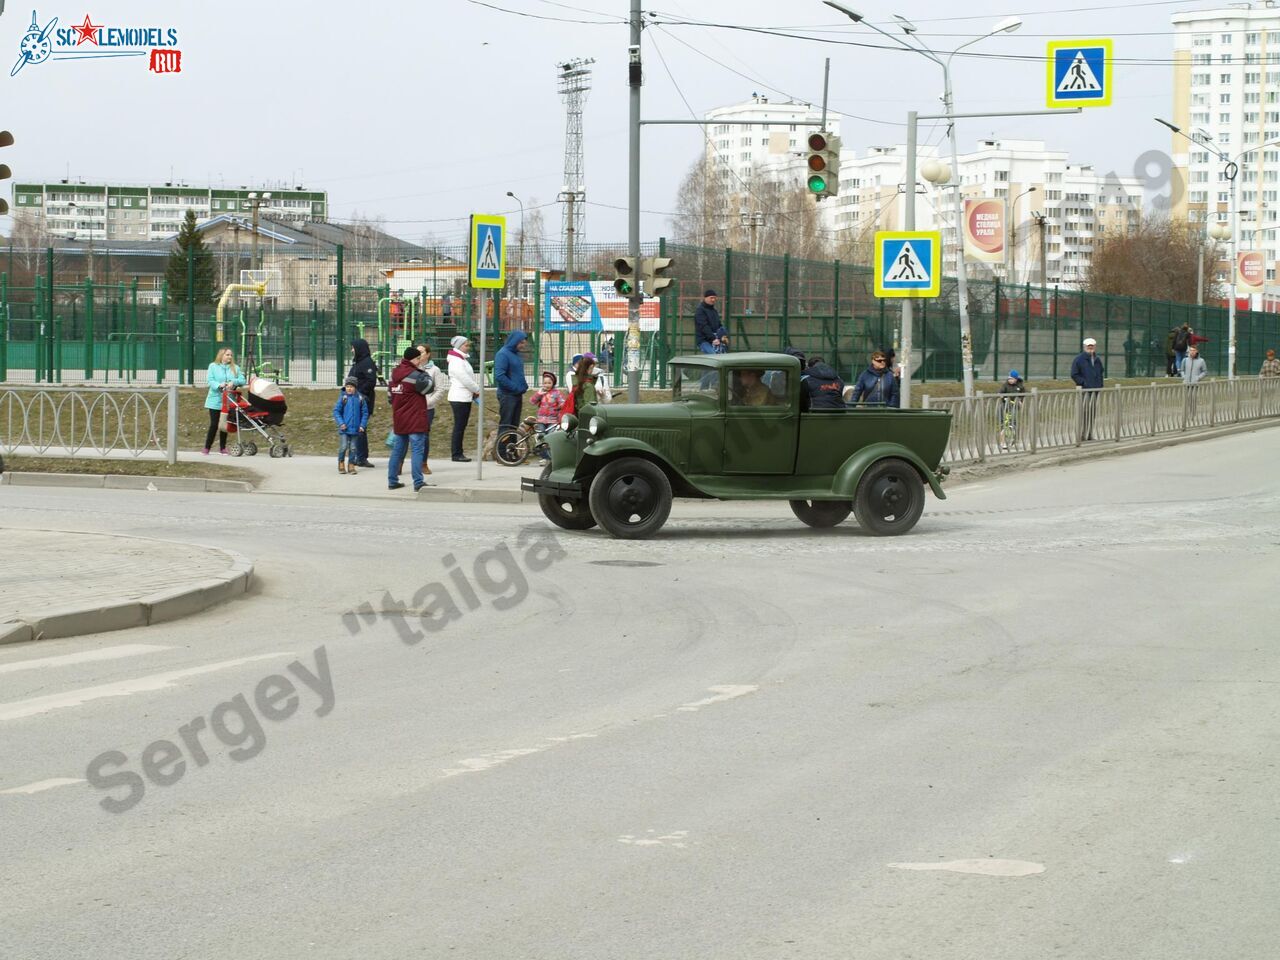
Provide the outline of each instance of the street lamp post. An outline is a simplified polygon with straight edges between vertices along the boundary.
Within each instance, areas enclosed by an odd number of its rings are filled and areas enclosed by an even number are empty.
[[[1018,230],[1017,203],[1021,198],[1037,191],[1038,187],[1032,186],[1015,197],[1011,206],[1012,227],[1010,245],[1010,280],[1015,286],[1018,282],[1017,269],[1017,234]]]
[[[512,191],[507,191],[506,195],[518,203],[520,210],[520,231],[518,276],[516,288],[518,305],[524,303],[524,252],[525,236],[524,207],[522,201]],[[519,321],[523,330],[523,307],[518,307],[520,314]]]
[[[1196,136],[1189,135],[1179,127],[1157,116],[1156,121],[1195,145],[1202,146],[1224,163],[1223,175],[1230,183],[1228,216],[1230,244],[1230,295],[1228,311],[1228,380],[1236,379],[1236,359],[1237,349],[1236,326],[1237,275],[1238,271],[1238,227],[1237,180],[1239,172],[1239,161],[1250,154],[1269,147],[1280,145],[1280,140],[1273,140],[1258,144],[1231,157],[1221,150],[1209,135],[1197,130]]]
[[[965,43],[949,53],[944,61],[937,53],[921,44],[914,45],[866,20],[862,15],[832,0],[822,0],[825,4],[844,14],[856,23],[862,23],[908,50],[922,55],[942,68],[944,76],[944,116],[948,119],[956,237],[958,309],[961,329],[961,348],[965,397],[973,396],[973,351],[967,299],[967,284],[962,237],[963,223],[963,201],[958,164],[958,152],[953,91],[951,80],[951,63],[955,56],[966,48],[998,34],[1015,32],[1023,24],[1020,18],[1010,17],[1001,21],[989,32]],[[908,36],[916,34],[917,28],[905,18],[895,15],[904,34]]]

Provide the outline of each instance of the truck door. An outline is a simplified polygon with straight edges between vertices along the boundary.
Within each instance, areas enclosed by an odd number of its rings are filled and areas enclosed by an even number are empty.
[[[784,368],[763,368],[728,370],[724,452],[724,472],[728,474],[791,475],[794,469],[799,427],[798,412],[794,399],[795,385],[790,382],[791,371]]]

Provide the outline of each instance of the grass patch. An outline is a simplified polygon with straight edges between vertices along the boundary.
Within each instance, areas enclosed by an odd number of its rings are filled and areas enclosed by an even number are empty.
[[[256,484],[262,479],[259,475],[243,467],[199,462],[170,465],[161,461],[89,458],[13,456],[4,458],[4,471],[9,472],[54,473],[93,475],[113,475],[163,477],[177,477],[245,481]]]

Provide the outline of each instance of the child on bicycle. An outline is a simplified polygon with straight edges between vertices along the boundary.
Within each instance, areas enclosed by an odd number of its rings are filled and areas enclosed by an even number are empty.
[[[1017,439],[1017,426],[1018,410],[1022,403],[1021,397],[1027,393],[1025,384],[1018,370],[1010,370],[1008,377],[999,390],[1000,399],[997,408],[997,416],[999,425],[998,444],[1000,450],[1011,450]]]

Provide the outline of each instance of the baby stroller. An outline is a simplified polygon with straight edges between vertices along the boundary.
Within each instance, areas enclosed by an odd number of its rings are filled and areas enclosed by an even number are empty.
[[[242,397],[238,389],[223,390],[223,409],[227,416],[227,432],[237,434],[235,441],[227,447],[232,456],[255,456],[258,448],[254,439],[241,437],[241,432],[246,430],[260,435],[269,447],[269,455],[273,458],[292,456],[291,451],[281,428],[287,409],[284,393],[274,381],[255,376],[248,381],[247,398]]]

